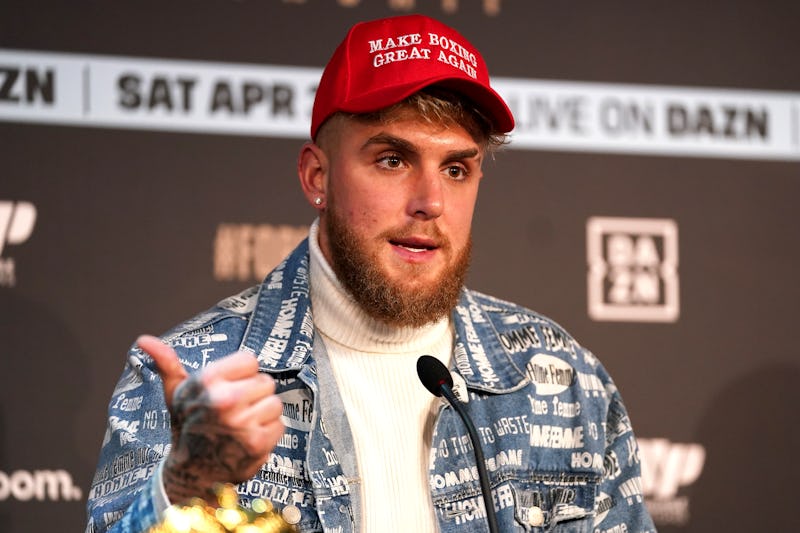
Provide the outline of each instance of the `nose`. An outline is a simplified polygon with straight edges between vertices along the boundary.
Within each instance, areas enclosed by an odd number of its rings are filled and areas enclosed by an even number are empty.
[[[442,215],[444,204],[444,194],[442,178],[437,168],[429,170],[421,170],[410,182],[410,191],[408,199],[408,214],[413,217],[423,220],[434,219]]]

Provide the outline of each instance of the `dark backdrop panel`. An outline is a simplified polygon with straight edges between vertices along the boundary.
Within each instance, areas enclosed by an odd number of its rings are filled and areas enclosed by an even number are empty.
[[[792,337],[798,299],[800,169],[797,161],[639,155],[508,149],[487,164],[476,215],[474,260],[469,286],[523,304],[557,319],[606,364],[622,391],[649,462],[644,488],[662,532],[792,531],[799,525],[789,496],[800,473],[791,453],[800,447],[794,390],[800,374],[800,357]],[[221,278],[214,268],[221,224],[250,228],[308,225],[314,213],[302,200],[295,174],[295,156],[302,141],[295,139],[27,124],[0,121],[0,202],[27,202],[36,207],[35,228],[23,243],[6,243],[0,254],[6,269],[13,259],[14,281],[0,284],[0,531],[82,530],[86,497],[104,428],[105,408],[130,343],[142,332],[157,333],[258,280],[250,259],[240,259],[246,279]],[[800,8],[793,2],[560,4],[488,1],[478,2],[417,2],[416,9],[454,25],[482,50],[495,77],[786,91],[799,100],[800,74],[794,65],[800,46],[795,34]],[[228,1],[27,3],[11,0],[0,7],[0,48],[202,61],[321,67],[348,26],[358,20],[399,13],[402,2]],[[673,220],[678,225],[680,316],[675,322],[596,321],[587,314],[587,220],[597,216]]]

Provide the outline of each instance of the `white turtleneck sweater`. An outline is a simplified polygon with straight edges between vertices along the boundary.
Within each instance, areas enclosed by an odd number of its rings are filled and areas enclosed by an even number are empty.
[[[449,317],[421,328],[400,328],[388,326],[367,316],[340,284],[317,244],[318,222],[314,222],[309,233],[311,301],[315,327],[324,340],[352,433],[358,468],[363,512],[362,533],[383,533],[387,531],[436,532],[437,528],[428,485],[428,468],[431,436],[439,400],[428,392],[419,381],[416,371],[416,360],[422,354],[432,355],[448,366],[452,353],[453,335]]]

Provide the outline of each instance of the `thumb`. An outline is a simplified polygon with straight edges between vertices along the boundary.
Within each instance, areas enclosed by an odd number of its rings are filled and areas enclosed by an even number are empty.
[[[138,346],[149,355],[152,357],[156,364],[158,372],[163,382],[165,397],[168,407],[171,407],[173,395],[177,386],[189,376],[180,361],[176,352],[168,345],[163,342],[158,338],[150,335],[142,335],[136,341]]]

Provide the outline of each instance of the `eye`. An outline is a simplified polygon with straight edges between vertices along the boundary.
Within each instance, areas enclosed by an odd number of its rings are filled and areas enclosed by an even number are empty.
[[[403,164],[403,158],[397,154],[390,154],[380,157],[378,160],[378,164],[382,166],[390,169],[394,169],[401,168]]]
[[[468,175],[468,171],[464,167],[457,165],[453,165],[446,168],[446,172],[449,178],[455,180],[464,180]]]

